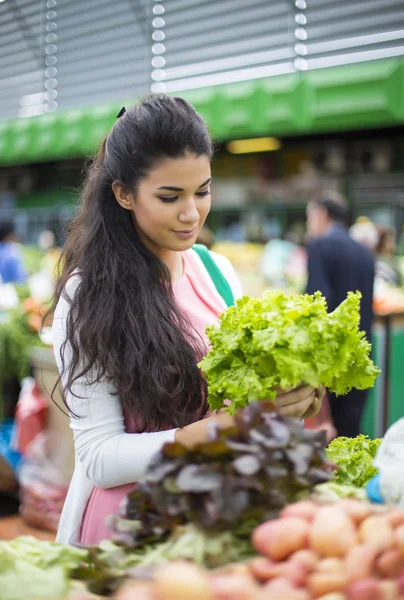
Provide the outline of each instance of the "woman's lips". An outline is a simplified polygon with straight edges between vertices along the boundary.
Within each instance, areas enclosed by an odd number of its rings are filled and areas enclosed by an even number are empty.
[[[197,227],[196,229],[196,227],[190,230],[185,230],[179,231],[173,230],[173,234],[174,233],[179,237],[182,239],[187,239],[191,238],[195,235]]]

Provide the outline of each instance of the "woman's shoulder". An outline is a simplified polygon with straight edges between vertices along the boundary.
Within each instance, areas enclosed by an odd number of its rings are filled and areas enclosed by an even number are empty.
[[[209,249],[209,254],[227,281],[231,288],[235,299],[241,298],[242,294],[242,287],[240,281],[234,268],[231,262],[228,258],[221,254],[215,252]],[[194,256],[198,256],[196,252],[192,248],[186,252],[193,253]],[[199,261],[201,268],[204,268],[201,259]]]
[[[63,290],[59,298],[58,302],[56,306],[54,318],[64,318],[68,311],[71,303],[76,293],[81,281],[80,273],[76,269],[70,276],[67,280]]]

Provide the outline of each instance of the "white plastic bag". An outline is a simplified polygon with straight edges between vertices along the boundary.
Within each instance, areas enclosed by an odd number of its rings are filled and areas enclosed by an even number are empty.
[[[20,470],[19,477],[21,492],[20,514],[29,525],[56,532],[70,481],[70,475],[67,471],[65,465],[66,453],[70,451],[65,444],[60,443],[60,437],[54,433],[44,432],[36,436],[26,453],[26,460]]]
[[[403,467],[404,457],[404,417],[392,425],[386,433],[379,447],[375,458],[373,462],[380,474],[380,488],[383,498],[386,503],[392,503],[404,508],[404,471]]]

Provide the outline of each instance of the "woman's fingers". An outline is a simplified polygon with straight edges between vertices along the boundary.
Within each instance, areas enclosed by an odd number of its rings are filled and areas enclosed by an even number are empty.
[[[292,405],[301,402],[305,402],[308,398],[313,397],[315,392],[314,388],[308,385],[305,385],[294,389],[290,391],[281,393],[276,396],[276,402],[277,406],[282,406]]]

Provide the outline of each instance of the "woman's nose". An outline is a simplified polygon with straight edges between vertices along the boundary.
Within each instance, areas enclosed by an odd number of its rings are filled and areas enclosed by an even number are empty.
[[[195,224],[199,219],[199,213],[196,206],[195,200],[193,198],[188,200],[184,206],[183,206],[179,216],[179,220],[184,223]]]

